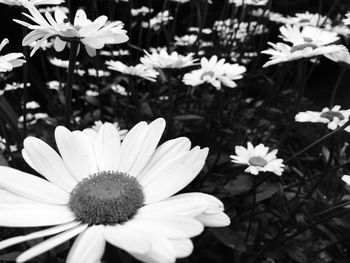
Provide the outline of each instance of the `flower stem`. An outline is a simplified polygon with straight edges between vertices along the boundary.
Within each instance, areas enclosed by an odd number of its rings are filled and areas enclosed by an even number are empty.
[[[335,99],[336,94],[339,87],[342,79],[346,71],[346,68],[342,67],[339,75],[333,88],[332,95],[331,94],[330,105],[329,103],[330,108],[333,107]]]
[[[72,88],[73,84],[74,72],[77,54],[77,51],[79,46],[79,42],[71,42],[69,60],[68,72],[66,85],[65,96],[65,116],[64,118],[65,126],[68,127],[70,126],[70,122],[72,113],[71,114],[72,108],[71,104],[72,102]]]

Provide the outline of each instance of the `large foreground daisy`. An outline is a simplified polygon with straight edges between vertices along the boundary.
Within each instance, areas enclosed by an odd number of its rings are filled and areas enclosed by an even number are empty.
[[[201,193],[189,193],[172,196],[192,181],[203,167],[208,152],[207,148],[191,147],[190,141],[183,137],[167,141],[156,148],[165,127],[165,121],[161,118],[150,123],[140,122],[130,131],[121,144],[117,129],[112,124],[106,123],[96,132],[91,129],[72,132],[61,126],[55,129],[55,139],[60,155],[42,140],[32,137],[26,138],[24,142],[23,157],[29,165],[47,180],[7,167],[0,167],[0,225],[10,227],[29,227],[54,226],[28,235],[15,237],[0,242],[0,249],[29,240],[49,236],[54,236],[34,246],[18,256],[17,262],[25,262],[38,255],[45,252],[78,235],[67,257],[67,263],[92,263],[99,262],[104,252],[106,241],[128,252],[136,258],[145,262],[175,262],[176,258],[186,257],[191,253],[193,246],[190,238],[201,233],[204,226],[226,226],[231,222],[223,210],[223,204],[215,197]]]

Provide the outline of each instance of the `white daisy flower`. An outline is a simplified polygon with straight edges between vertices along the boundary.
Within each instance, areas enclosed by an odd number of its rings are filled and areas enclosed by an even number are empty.
[[[68,69],[69,64],[69,60],[63,60],[55,57],[51,57],[50,59],[49,57],[49,62],[53,65],[57,67]],[[80,63],[78,61],[75,62],[75,63],[77,67]]]
[[[284,26],[280,27],[281,37],[284,41],[289,42],[293,44],[293,48],[298,50],[302,49],[306,47],[318,48],[319,47],[328,45],[333,43],[339,40],[339,38],[336,33],[331,32],[315,27],[309,26],[303,27],[305,28],[300,29],[300,27],[296,25],[290,26],[289,24]]]
[[[148,22],[143,22],[142,25],[143,27],[147,28],[149,27],[156,31],[160,30],[161,27],[167,25],[172,19],[173,21],[173,17],[170,15],[169,10],[165,10],[165,11],[160,12],[154,17],[149,20],[149,24]]]
[[[60,126],[55,129],[55,139],[60,155],[42,140],[32,137],[26,138],[24,142],[23,157],[29,165],[43,176],[46,180],[9,167],[0,166],[0,225],[8,227],[30,227],[53,226],[27,235],[10,238],[0,242],[0,249],[37,238],[53,236],[23,252],[17,258],[17,262],[25,262],[79,235],[69,252],[66,263],[100,262],[107,242],[126,251],[143,262],[175,262],[176,258],[186,257],[192,252],[193,246],[190,238],[201,233],[204,226],[226,226],[231,222],[223,210],[223,204],[216,198],[210,195],[201,193],[189,193],[172,196],[191,182],[202,169],[208,152],[207,148],[191,147],[190,141],[183,137],[164,142],[156,148],[165,127],[165,119],[157,119],[151,123],[141,122],[132,128],[121,144],[118,131],[113,124],[106,123],[96,132],[92,130],[72,131]]]
[[[350,65],[350,55],[349,51],[345,49],[341,51],[328,54],[325,54],[325,58],[326,57],[331,60],[335,62],[339,63],[344,66],[347,67],[349,67]]]
[[[267,67],[272,65],[301,59],[306,58],[312,58],[317,56],[329,54],[346,50],[346,47],[342,45],[332,45],[316,47],[315,46],[306,44],[304,45],[291,46],[284,43],[279,42],[275,44],[270,42],[267,43],[272,47],[260,53],[266,54],[271,56],[269,61],[262,66]]]
[[[13,68],[22,66],[26,61],[23,59],[21,59],[25,57],[24,56],[22,53],[10,53],[0,57],[0,72],[6,72],[11,71],[14,69]],[[1,52],[4,47],[4,46],[8,44],[9,43],[9,39],[4,38],[0,44],[0,50]]]
[[[38,102],[34,101],[31,101],[26,103],[26,108],[29,109],[36,109],[40,108],[40,106]]]
[[[0,0],[0,3],[5,4],[11,6],[24,6],[24,7],[29,3],[30,3],[34,5],[58,5],[65,2],[64,0]]]
[[[128,94],[126,90],[126,88],[119,84],[111,84],[109,87],[112,91],[119,94],[123,96],[127,96]]]
[[[201,60],[201,68],[197,70],[194,70],[189,73],[186,73],[183,78],[183,81],[186,85],[197,86],[204,83],[209,83],[214,86],[218,90],[220,90],[222,84],[228,87],[233,88],[237,86],[237,85],[234,81],[242,78],[242,74],[246,71],[245,67],[238,64],[225,63],[225,59],[218,60],[217,56],[212,56],[209,60],[203,57]]]
[[[344,24],[346,25],[350,25],[350,13],[348,13],[347,12],[346,17],[343,21]]]
[[[175,45],[180,46],[190,46],[194,44],[197,38],[197,35],[196,35],[190,34],[192,35],[185,35],[180,37],[176,36],[175,37]]]
[[[295,121],[299,122],[303,122],[322,123],[327,124],[327,126],[330,130],[334,130],[339,127],[344,125],[349,119],[350,113],[350,109],[348,110],[341,110],[341,106],[337,105],[336,105],[330,109],[327,107],[323,108],[321,112],[312,111],[300,112],[295,116]],[[346,127],[345,130],[350,133],[350,127]]]
[[[128,131],[127,129],[121,129],[118,122],[114,122],[113,125],[117,130],[119,134],[120,139],[123,140],[125,137]],[[104,123],[101,121],[95,121],[93,126],[90,128],[94,131],[98,133],[99,131],[102,127]],[[85,130],[89,131],[89,128]]]
[[[265,6],[268,2],[268,0],[229,0],[229,3],[233,3],[237,6],[242,6],[243,4],[246,5],[261,6]]]
[[[284,170],[283,159],[276,158],[277,150],[273,150],[269,152],[269,147],[265,147],[262,143],[254,147],[249,141],[246,148],[242,146],[236,146],[235,151],[236,155],[231,155],[232,162],[242,164],[248,165],[248,168],[245,169],[245,172],[252,173],[250,174],[256,175],[260,172],[272,172],[280,176]]]
[[[22,43],[24,46],[29,45],[33,42],[38,40],[37,44],[31,52],[31,56],[33,55],[44,41],[50,37],[55,37],[54,47],[56,51],[60,52],[66,47],[67,42],[78,41],[84,45],[87,52],[90,56],[96,56],[96,49],[102,49],[105,44],[116,44],[128,41],[128,37],[125,30],[123,30],[123,22],[118,21],[107,23],[108,18],[105,16],[101,16],[92,21],[87,18],[86,13],[82,10],[78,10],[75,16],[74,25],[70,23],[65,13],[58,9],[55,10],[54,19],[49,12],[45,13],[46,20],[35,7],[33,4],[27,4],[27,8],[31,15],[24,13],[23,14],[36,24],[30,24],[20,20],[14,19],[14,21],[33,30],[23,39]]]
[[[153,12],[153,11],[152,7],[151,9],[145,6],[142,6],[142,7],[135,9],[131,9],[131,14],[132,16],[136,16],[140,15],[144,16],[149,13]]]
[[[120,72],[121,73],[129,75],[136,76],[146,79],[152,82],[155,82],[157,77],[159,74],[157,71],[152,68],[147,67],[143,64],[138,64],[135,66],[128,66],[123,63],[119,61],[107,61],[105,63],[109,69]]]
[[[191,66],[195,65],[195,62],[199,59],[193,59],[193,57],[194,53],[190,53],[186,56],[181,55],[174,51],[169,54],[166,49],[167,48],[162,48],[158,51],[155,49],[151,49],[151,53],[146,52],[145,50],[146,55],[145,56],[140,58],[141,63],[150,68],[182,68]]]
[[[327,17],[316,13],[311,13],[307,11],[308,12],[302,13],[297,13],[292,17],[286,17],[285,19],[285,23],[288,24],[300,26],[304,27],[307,26],[318,27],[322,25],[327,26],[331,24],[331,20]]]

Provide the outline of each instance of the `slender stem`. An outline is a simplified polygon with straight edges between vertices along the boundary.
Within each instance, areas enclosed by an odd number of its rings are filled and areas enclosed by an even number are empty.
[[[168,78],[168,82],[169,94],[170,105],[168,114],[169,122],[169,134],[172,135],[174,134],[173,115],[174,105],[174,100],[175,100],[174,96],[175,96],[173,89],[172,82],[172,69],[168,68],[170,69],[166,69]]]
[[[342,79],[346,71],[346,68],[344,67],[342,67],[339,75],[333,88],[333,89],[330,101],[330,108],[333,107],[333,106],[335,99],[336,94],[339,87]]]
[[[25,57],[27,61],[28,62],[23,65],[23,85],[22,104],[23,124],[23,128],[24,136],[26,136],[27,124],[27,111],[28,91],[27,85],[28,81],[28,65],[29,51],[29,47],[27,46],[23,46],[23,52]],[[23,38],[27,35],[28,31],[28,28],[24,26],[22,30]],[[27,18],[23,15],[22,14],[22,19],[27,22]]]
[[[247,230],[245,238],[245,242],[246,244],[249,239],[249,235],[251,230],[252,224],[253,219],[255,214],[256,198],[256,179],[254,175],[253,180],[253,184],[252,201],[252,206],[249,221]]]
[[[66,102],[65,109],[65,119],[64,117],[65,126],[68,127],[70,126],[70,122],[72,113],[72,90],[73,84],[74,72],[77,54],[77,51],[79,46],[79,42],[71,42],[70,45],[70,49],[69,62],[68,71],[65,94],[65,104]]]
[[[348,120],[344,125],[327,134],[319,139],[312,143],[308,146],[303,149],[295,154],[291,157],[284,162],[287,163],[289,162],[298,156],[302,154],[311,148],[336,134],[342,131],[347,127],[350,125],[350,120]]]

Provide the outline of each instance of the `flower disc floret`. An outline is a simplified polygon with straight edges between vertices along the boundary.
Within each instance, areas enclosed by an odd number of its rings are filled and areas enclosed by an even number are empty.
[[[77,220],[78,220],[89,225],[97,225],[101,224],[106,225],[114,225],[118,223],[123,223],[130,219],[137,211],[137,210],[143,206],[144,198],[142,187],[139,183],[136,178],[132,177],[125,173],[110,171],[105,172],[100,172],[82,180],[76,185],[71,194],[69,202],[69,206],[76,216]]]

